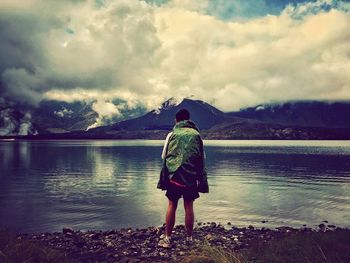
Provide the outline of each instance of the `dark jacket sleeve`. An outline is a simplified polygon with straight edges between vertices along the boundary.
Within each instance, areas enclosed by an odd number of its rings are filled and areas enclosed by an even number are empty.
[[[166,165],[166,161],[164,158],[162,168],[160,172],[159,180],[157,186],[157,188],[163,190],[167,190],[169,182],[169,178],[168,171]]]
[[[198,191],[204,193],[208,193],[209,191],[209,187],[207,179],[207,174],[205,166],[205,159],[203,142],[201,138],[200,139],[200,154],[199,167],[197,177],[198,175]]]
[[[167,156],[169,142],[172,136],[171,135],[167,143],[165,150],[165,155],[163,161],[157,186],[157,188],[162,190],[166,190],[168,189],[169,181],[169,173],[166,164],[166,154]]]

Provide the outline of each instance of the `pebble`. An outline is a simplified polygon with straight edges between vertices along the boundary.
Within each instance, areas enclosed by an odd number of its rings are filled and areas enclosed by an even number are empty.
[[[214,237],[210,234],[207,234],[205,237],[205,239],[210,240],[214,239],[212,238]]]
[[[73,234],[74,232],[75,231],[71,228],[63,228],[62,231],[63,234]]]
[[[129,261],[130,260],[126,257],[122,257],[119,261],[121,263],[128,263]]]
[[[113,247],[115,245],[111,242],[107,242],[106,245],[108,247]]]
[[[325,224],[322,223],[318,225],[320,229],[324,229],[325,228]]]

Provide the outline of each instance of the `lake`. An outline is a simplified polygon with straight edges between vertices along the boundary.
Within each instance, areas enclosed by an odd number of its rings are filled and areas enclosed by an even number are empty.
[[[0,227],[23,232],[59,231],[64,227],[71,227],[76,230],[99,229],[103,230],[127,227],[160,226],[164,221],[167,202],[163,192],[156,187],[162,162],[160,157],[164,141],[137,140],[121,141],[105,140],[77,141],[0,141]],[[338,226],[350,227],[350,141],[231,141],[205,141],[206,161],[210,193],[201,195],[195,202],[196,221],[201,222],[219,222],[225,225],[228,221],[237,226],[246,226],[250,225],[272,227],[286,225],[300,228],[304,224],[313,227],[325,220]],[[184,223],[182,201],[178,207],[177,224]],[[269,221],[263,224],[262,220]]]

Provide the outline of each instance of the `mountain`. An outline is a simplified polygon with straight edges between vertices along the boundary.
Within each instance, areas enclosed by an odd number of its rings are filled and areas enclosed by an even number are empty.
[[[86,128],[101,120],[93,105],[80,102],[69,104],[61,102],[45,102],[31,115],[12,109],[0,109],[0,116],[6,116],[0,120],[0,135],[33,134],[40,134],[23,138],[46,139],[164,139],[167,133],[171,130],[175,123],[175,113],[182,108],[186,108],[190,111],[192,120],[196,123],[205,139],[298,139],[302,140],[313,139],[350,139],[350,102],[288,102],[280,104],[267,104],[246,108],[236,112],[223,112],[209,104],[200,100],[194,100],[186,98],[180,101],[172,98],[162,103],[159,107],[144,114],[145,108],[130,109],[125,105],[121,107],[120,102],[112,102],[120,108],[121,116],[116,116],[108,120],[113,124],[92,128],[86,131]],[[14,131],[10,133],[5,133],[10,129]]]
[[[53,100],[45,100],[35,107],[31,106],[20,106],[0,98],[0,136],[11,135],[21,135],[46,134],[65,133],[77,131],[86,131],[89,127],[110,124],[127,119],[142,115],[146,112],[146,108],[141,105],[137,105],[130,108],[125,100],[113,100],[109,103],[118,108],[118,114],[102,116],[94,109],[94,105],[95,101],[84,101],[68,102]]]
[[[350,102],[331,102],[309,101],[299,101],[291,102],[293,101],[280,104],[263,104],[243,109],[237,112],[230,112],[228,115],[237,117],[246,118],[257,120],[267,123],[274,123],[278,124],[299,126],[303,127],[348,128],[350,127]]]
[[[41,102],[39,106],[33,110],[33,122],[38,129],[39,134],[48,133],[62,133],[72,131],[81,130],[85,130],[96,122],[98,115],[92,108],[92,104],[84,101],[79,101],[70,103],[61,101],[46,100]]]
[[[225,113],[205,102],[198,100],[184,99],[179,103],[173,98],[163,103],[160,107],[151,111],[140,117],[116,123],[112,125],[97,128],[88,131],[88,135],[91,139],[92,137],[125,139],[129,138],[150,139],[163,139],[168,131],[174,126],[174,117],[177,111],[182,108],[187,108],[191,114],[191,118],[198,126],[202,132],[203,137],[207,139],[350,139],[350,127],[348,119],[345,122],[346,116],[350,116],[350,103],[301,102],[290,102],[282,104],[267,104],[243,109],[237,112],[233,112]]]
[[[169,130],[175,125],[175,115],[178,110],[182,108],[188,109],[191,114],[191,119],[196,123],[200,130],[205,130],[225,121],[233,121],[238,118],[230,116],[207,103],[200,100],[193,100],[185,98],[179,104],[173,97],[163,103],[158,108],[151,111],[140,117],[128,120],[122,121],[112,125],[89,130],[89,132],[95,133],[102,132],[109,132],[125,130],[126,131],[158,130]]]
[[[18,105],[10,101],[0,100],[0,135],[28,135],[54,133],[62,133],[77,130],[84,130],[91,125],[96,122],[97,114],[91,107],[91,103],[81,102],[68,103],[61,101],[42,101],[38,106],[22,105]]]

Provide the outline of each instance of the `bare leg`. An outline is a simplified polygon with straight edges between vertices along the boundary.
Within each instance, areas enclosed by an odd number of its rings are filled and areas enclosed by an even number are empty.
[[[166,234],[169,238],[171,235],[172,231],[175,224],[176,212],[177,206],[177,202],[174,202],[170,200],[169,201],[166,216]]]
[[[193,201],[194,200],[188,201],[184,200],[185,218],[185,223],[187,234],[187,236],[192,236],[194,221]]]

